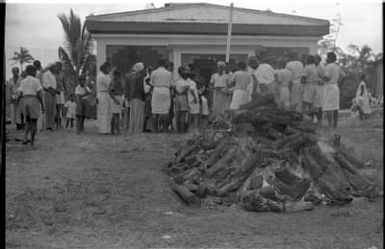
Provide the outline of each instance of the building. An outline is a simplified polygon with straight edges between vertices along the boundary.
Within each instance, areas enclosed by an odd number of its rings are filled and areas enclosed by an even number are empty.
[[[215,69],[216,61],[225,59],[227,35],[230,7],[204,3],[167,3],[164,7],[145,10],[87,16],[86,21],[87,28],[97,42],[97,68],[107,59],[125,71],[137,61],[143,61],[147,65],[156,67],[159,59],[163,58],[174,63],[174,76],[179,65],[192,65],[199,68],[206,80]],[[279,56],[289,52],[306,53],[317,53],[317,42],[325,35],[329,33],[329,21],[299,16],[233,7],[233,13],[230,64],[234,64],[241,60],[246,61],[248,56],[255,55],[257,50],[265,57]]]

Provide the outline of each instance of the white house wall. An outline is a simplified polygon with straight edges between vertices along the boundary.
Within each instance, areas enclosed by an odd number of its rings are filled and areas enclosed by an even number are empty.
[[[170,50],[169,59],[173,58],[174,66],[174,71],[181,65],[181,54],[185,53],[214,54],[225,54],[227,36],[189,35],[171,35],[115,34],[93,34],[93,38],[97,41],[97,69],[106,59],[106,45],[148,46],[167,46]],[[317,43],[322,37],[305,37],[267,36],[233,36],[231,39],[231,53],[238,54],[244,54],[253,55],[254,51],[257,46],[274,47],[305,47],[309,48],[309,53],[313,54],[317,52]]]

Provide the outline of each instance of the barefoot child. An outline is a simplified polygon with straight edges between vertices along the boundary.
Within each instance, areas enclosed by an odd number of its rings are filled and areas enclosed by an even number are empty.
[[[73,127],[73,123],[76,116],[76,113],[77,105],[75,102],[75,97],[72,93],[70,96],[70,100],[66,102],[64,106],[66,110],[66,116],[67,118],[66,123],[66,127],[67,129],[70,123],[71,127],[72,129]]]

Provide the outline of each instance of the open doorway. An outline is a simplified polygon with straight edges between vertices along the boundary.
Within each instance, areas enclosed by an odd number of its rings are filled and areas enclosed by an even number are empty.
[[[218,70],[216,65],[218,61],[225,61],[225,54],[182,54],[182,66],[189,66],[192,70],[199,69],[200,75],[205,85],[208,85],[212,74],[213,74]],[[235,67],[236,64],[241,61],[247,62],[248,54],[231,54],[229,62],[230,68]]]

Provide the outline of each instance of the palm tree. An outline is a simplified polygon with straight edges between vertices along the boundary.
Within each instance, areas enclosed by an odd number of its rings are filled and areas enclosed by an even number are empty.
[[[63,62],[63,69],[65,74],[72,79],[73,88],[77,84],[78,78],[80,74],[84,73],[85,66],[91,53],[92,45],[91,40],[91,36],[86,29],[86,26],[81,22],[80,17],[75,14],[71,8],[69,16],[62,14],[58,14],[57,16],[61,23],[64,31],[65,36],[64,47],[59,47],[58,51],[60,60]]]
[[[33,62],[34,60],[34,59],[27,49],[23,47],[20,47],[20,51],[18,52],[14,52],[14,56],[11,58],[9,59],[15,61],[11,64],[13,65],[19,63],[20,65],[20,71],[23,71],[23,64],[26,63]]]

